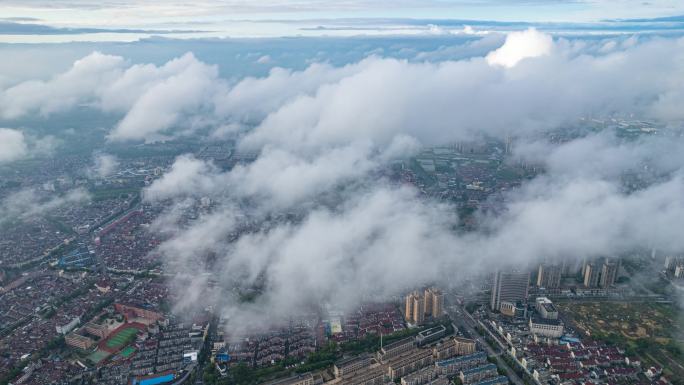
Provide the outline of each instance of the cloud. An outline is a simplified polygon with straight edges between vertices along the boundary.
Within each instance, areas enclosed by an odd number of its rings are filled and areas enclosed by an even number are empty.
[[[155,138],[182,122],[188,125],[192,122],[190,118],[208,110],[211,116],[213,95],[222,85],[217,74],[217,68],[200,62],[190,52],[159,67],[150,64],[129,66],[122,57],[95,52],[75,62],[69,70],[46,81],[33,80],[20,83],[0,92],[0,115],[6,119],[19,118],[35,111],[45,116],[59,112],[64,112],[80,105],[86,105],[108,112],[124,113],[123,118],[109,134],[111,140],[138,140]]]
[[[0,93],[0,116],[6,119],[17,118],[37,110],[42,116],[72,108],[79,104],[92,102],[94,95],[102,86],[107,84],[120,75],[124,62],[123,58],[95,52],[85,57],[76,61],[69,70],[46,81],[33,80],[24,82],[9,88]]]
[[[27,146],[23,132],[15,129],[4,128],[0,128],[0,163],[9,162],[19,159],[26,156],[28,152]]]
[[[103,178],[110,176],[115,172],[119,165],[119,161],[115,156],[105,153],[101,153],[96,155],[94,159],[94,163],[92,167],[86,171],[90,177]]]
[[[195,289],[187,290],[187,281],[179,293],[181,306],[205,304],[198,294],[207,290],[207,280],[211,280],[226,292],[239,288],[259,287],[260,294],[254,303],[243,303],[230,295],[217,300],[234,333],[284,321],[310,307],[330,302],[340,309],[350,309],[367,298],[388,298],[411,288],[431,283],[447,285],[465,277],[490,271],[492,266],[527,266],[545,259],[570,260],[620,254],[655,245],[669,252],[682,250],[684,243],[677,233],[684,210],[684,201],[677,199],[684,191],[684,182],[679,175],[635,193],[622,192],[618,184],[595,178],[567,179],[543,176],[508,196],[505,215],[480,218],[484,224],[480,232],[462,233],[451,230],[459,224],[453,207],[422,198],[412,188],[393,188],[378,182],[368,190],[360,190],[330,208],[323,205],[309,210],[301,221],[277,221],[253,231],[241,233],[233,243],[225,235],[236,234],[236,211],[218,213],[202,218],[163,246],[173,265]],[[197,249],[216,254],[216,262],[204,271],[193,243],[200,239],[206,240]],[[220,233],[214,232],[222,218],[225,222]],[[198,278],[193,280],[187,272],[190,267]],[[196,236],[206,232],[212,234],[205,238]]]
[[[342,67],[318,63],[301,70],[272,68],[266,76],[228,80],[219,78],[217,69],[188,54],[161,65],[129,65],[120,57],[106,74],[114,74],[90,92],[72,92],[73,104],[84,103],[123,116],[110,135],[112,139],[148,139],[163,135],[204,134],[235,138],[239,151],[253,151],[257,160],[226,170],[189,154],[178,157],[168,171],[145,190],[145,200],[173,205],[152,227],[168,238],[158,249],[175,279],[180,308],[210,301],[231,318],[231,327],[237,328],[285,318],[310,306],[330,301],[347,308],[374,294],[386,297],[432,281],[443,283],[509,263],[521,266],[546,258],[578,258],[617,254],[652,245],[677,253],[684,248],[677,231],[684,214],[681,142],[674,128],[680,123],[682,39],[621,39],[610,45],[605,39],[581,41],[555,39],[533,30],[508,35],[502,46],[501,36],[491,34],[465,48],[482,54],[461,58],[456,50],[442,51],[457,57],[440,62],[392,59],[375,56]],[[539,164],[545,173],[517,189],[495,192],[496,211],[478,215],[479,230],[469,232],[457,231],[456,207],[432,199],[384,177],[391,161],[415,152],[422,146],[481,139],[513,139],[514,160]],[[616,117],[633,115],[660,120],[654,123],[660,130],[657,135],[628,140],[606,129],[578,127],[592,122],[580,117]],[[254,304],[245,304],[232,295],[236,290],[256,287],[261,291]],[[194,209],[203,196],[212,200],[191,218],[181,213]],[[61,74],[40,86],[55,94]],[[16,111],[51,110],[41,103],[27,104]],[[221,291],[218,295],[204,295],[211,281]]]
[[[199,61],[191,54],[187,54],[171,61],[161,68],[153,68],[152,71],[171,73],[153,82],[148,82],[143,92],[140,93],[134,103],[109,137],[114,140],[147,139],[174,127],[183,121],[187,115],[198,115],[205,111],[212,113],[214,94],[221,83],[218,79],[218,69],[214,66],[207,65]],[[120,87],[112,90],[111,94],[118,95],[129,87]],[[119,80],[123,82],[128,81],[125,77]]]
[[[315,92],[297,95],[266,116],[256,128],[248,133],[240,145],[252,150],[268,144],[306,152],[324,146],[342,145],[361,138],[380,146],[387,144],[397,134],[412,136],[425,145],[472,139],[483,134],[500,138],[512,135],[528,136],[575,122],[580,117],[638,114],[644,117],[677,124],[679,119],[674,107],[679,99],[679,67],[681,39],[653,39],[609,53],[592,53],[593,43],[576,44],[562,39],[548,55],[533,57],[521,61],[514,67],[491,65],[483,58],[419,63],[387,58],[369,58],[360,63],[355,71],[335,82],[324,83]],[[662,113],[664,105],[669,105],[671,113]],[[550,42],[551,37],[544,35],[539,39]],[[540,33],[527,31],[535,37]],[[654,70],[644,72],[646,66]]]
[[[553,47],[553,40],[551,36],[538,31],[533,28],[527,30],[520,32],[513,32],[507,35],[505,42],[501,47],[494,51],[489,53],[486,57],[487,62],[491,65],[498,65],[510,68],[514,66],[523,59],[549,55]]]
[[[227,195],[235,199],[248,199],[269,209],[286,208],[308,201],[346,182],[364,177],[367,173],[380,165],[381,158],[386,154],[371,155],[371,146],[351,145],[343,148],[334,148],[329,151],[312,156],[308,156],[279,149],[265,149],[255,161],[246,165],[238,165],[228,172],[222,172],[211,163],[187,155],[178,157],[168,172],[161,178],[145,189],[145,196],[147,200],[174,199],[190,196],[217,196],[225,200]],[[399,142],[389,150],[394,152],[406,151],[413,143]]]
[[[178,157],[168,173],[145,190],[147,198],[188,201],[209,195],[218,208],[184,223],[177,214],[157,225],[172,235],[160,248],[177,280],[180,308],[201,304],[210,283],[220,291],[206,298],[229,318],[232,331],[287,319],[305,309],[328,302],[347,309],[372,296],[385,298],[433,281],[445,285],[466,276],[509,265],[522,266],[548,258],[572,260],[625,253],[647,246],[680,253],[684,244],[676,233],[684,213],[682,167],[684,142],[662,124],[657,135],[628,140],[610,130],[594,133],[580,117],[628,114],[659,117],[658,102],[678,88],[680,39],[655,39],[603,49],[605,42],[556,41],[545,55],[511,54],[510,47],[529,44],[509,37],[499,51],[518,62],[512,66],[492,64],[484,57],[433,63],[373,57],[345,67],[318,65],[302,71],[272,70],[268,76],[235,82],[218,100],[217,115],[239,127],[238,148],[256,153],[256,161],[225,171],[191,156]],[[439,145],[480,138],[514,139],[514,160],[540,164],[545,172],[520,188],[495,193],[497,210],[477,215],[478,231],[453,231],[459,224],[455,207],[423,196],[414,188],[399,187],[382,176],[392,159],[414,152],[422,145]],[[259,294],[254,303],[242,303],[235,290],[257,288]],[[537,43],[551,38],[527,31]],[[625,182],[633,174],[638,183]]]
[[[74,189],[60,196],[52,197],[46,199],[39,194],[35,189],[23,189],[6,196],[0,203],[0,224],[6,221],[17,219],[21,220],[38,216],[48,213],[66,205],[81,203],[90,199],[88,192],[82,189]]]
[[[150,64],[128,65],[124,58],[94,53],[80,60],[69,70],[46,81],[27,81],[0,92],[0,113],[7,118],[23,116],[36,110],[44,115],[82,105],[121,115],[121,119],[108,134],[110,140],[155,140],[213,130],[216,137],[232,136],[250,130],[242,146],[258,148],[270,143],[300,151],[308,146],[345,144],[358,138],[385,146],[397,133],[411,136],[425,144],[467,139],[483,134],[503,137],[512,134],[513,126],[520,135],[556,127],[581,116],[636,113],[668,122],[682,120],[677,106],[682,98],[678,62],[682,39],[645,39],[627,44],[624,38],[607,50],[607,40],[587,41],[552,40],[551,36],[532,30],[510,33],[501,47],[493,49],[502,38],[494,33],[467,43],[462,47],[419,55],[410,61],[372,56],[358,62],[339,67],[317,63],[299,71],[275,67],[264,77],[249,77],[236,81],[219,78],[218,68],[187,54],[159,66]],[[428,61],[442,55],[454,58],[436,63]],[[493,105],[497,106],[497,114],[489,113]],[[641,72],[639,78],[628,75]]]
[[[328,64],[314,63],[301,72],[278,67],[272,68],[267,76],[259,78],[249,77],[241,80],[226,92],[218,94],[216,102],[217,116],[243,123],[258,124],[269,114],[286,104],[302,96],[314,94],[322,85],[335,83],[346,77],[359,72],[365,67],[366,61],[337,68]]]
[[[220,178],[215,177],[220,174],[214,165],[195,158],[189,155],[184,155],[177,158],[169,171],[164,174],[161,178],[145,190],[145,198],[149,200],[162,200],[170,197],[185,196],[189,194],[205,194],[214,193],[219,189],[223,188]]]

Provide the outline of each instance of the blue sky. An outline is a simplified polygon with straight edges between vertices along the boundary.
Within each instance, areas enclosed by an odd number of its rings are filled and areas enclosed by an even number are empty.
[[[131,41],[157,34],[169,34],[176,38],[199,37],[256,37],[337,35],[342,36],[365,34],[417,34],[436,31],[427,24],[441,25],[444,20],[489,20],[505,22],[522,21],[535,23],[562,22],[567,26],[574,23],[591,23],[609,19],[654,18],[684,15],[684,2],[679,0],[408,0],[197,0],[191,2],[182,0],[159,1],[151,0],[108,0],[102,1],[78,0],[0,0],[0,42],[52,42],[75,41]],[[405,19],[429,20],[422,23],[409,22]],[[44,27],[58,28],[51,31]]]

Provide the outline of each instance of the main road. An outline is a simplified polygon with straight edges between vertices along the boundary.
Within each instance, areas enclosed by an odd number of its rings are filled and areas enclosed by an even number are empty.
[[[457,304],[451,304],[447,307],[447,311],[455,326],[459,328],[459,330],[464,331],[477,341],[479,345],[484,347],[488,355],[495,358],[497,362],[497,366],[503,369],[506,375],[513,384],[518,385],[525,385],[525,383],[518,375],[501,357],[502,352],[500,348],[490,346],[480,335],[475,329],[474,325],[475,325],[474,321],[469,314],[466,314],[466,311]]]

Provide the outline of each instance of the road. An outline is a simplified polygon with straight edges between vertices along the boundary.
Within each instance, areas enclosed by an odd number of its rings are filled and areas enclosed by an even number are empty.
[[[497,361],[498,366],[502,368],[511,382],[516,385],[525,385],[524,381],[516,373],[501,357],[502,351],[498,348],[496,349],[490,346],[479,334],[475,329],[473,320],[459,305],[452,305],[447,307],[447,311],[456,326],[461,330],[466,332],[471,335],[471,337],[477,341],[479,345],[484,347],[488,355],[494,357]]]

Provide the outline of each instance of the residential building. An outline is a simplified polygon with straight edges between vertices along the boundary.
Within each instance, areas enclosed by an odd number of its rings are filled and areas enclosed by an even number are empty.
[[[433,363],[433,358],[431,350],[416,349],[415,351],[408,355],[398,357],[389,363],[387,374],[391,381],[398,379],[407,374],[423,368]]]
[[[563,335],[564,329],[564,325],[560,320],[556,319],[547,319],[536,317],[532,317],[534,318],[530,318],[529,323],[530,333],[537,336],[552,338],[559,338]]]
[[[339,360],[334,364],[333,368],[335,377],[339,377],[346,376],[367,367],[371,365],[371,357],[367,354],[363,354],[363,355],[351,357],[345,359]]]
[[[424,345],[438,340],[446,335],[446,328],[443,324],[435,327],[421,331],[416,337],[416,342],[419,347]]]
[[[491,363],[486,365],[464,370],[460,372],[459,377],[463,385],[464,384],[471,384],[497,375],[497,366]]]
[[[419,325],[423,323],[425,318],[425,297],[416,291],[417,292],[413,292],[406,296],[405,313],[405,317],[407,322],[415,325]]]
[[[541,317],[545,319],[558,319],[558,310],[548,298],[544,297],[540,297],[536,299],[536,303],[535,308]]]
[[[310,373],[303,374],[294,376],[279,380],[274,381],[267,384],[268,385],[314,385],[314,376]]]
[[[619,263],[617,261],[613,260],[606,259],[602,267],[601,276],[599,280],[599,286],[603,288],[607,288],[614,285],[617,277],[619,267]]]
[[[401,382],[402,385],[422,385],[430,383],[439,376],[439,372],[435,366],[431,366],[415,372],[402,377]]]
[[[542,287],[548,289],[559,288],[561,284],[562,269],[562,265],[556,264],[543,263],[539,265],[537,277],[537,286]]]
[[[444,295],[442,291],[438,289],[434,288],[427,288],[424,293],[424,308],[425,314],[430,315],[433,319],[441,316],[443,312],[444,300]]]
[[[530,276],[530,272],[508,271],[497,271],[494,276],[491,298],[491,310],[500,311],[502,301],[514,303],[518,301],[526,301],[528,294],[528,288]]]
[[[442,375],[457,375],[461,370],[472,368],[487,363],[487,354],[482,351],[479,352],[442,361],[436,362],[436,366]]]
[[[493,378],[484,380],[476,383],[472,385],[508,385],[509,381],[507,377],[505,376],[498,376]]]
[[[585,287],[598,287],[600,277],[601,269],[595,262],[585,263],[584,270],[584,278],[583,282]]]
[[[415,339],[411,337],[406,338],[387,345],[383,345],[378,353],[378,357],[380,361],[385,361],[400,355],[411,350],[415,348]]]
[[[57,333],[62,334],[67,334],[77,326],[79,325],[80,321],[80,316],[79,318],[78,316],[71,319],[66,322],[61,324],[57,324],[55,328],[56,328]]]
[[[95,341],[85,336],[78,334],[75,332],[71,332],[65,335],[65,343],[69,346],[80,349],[86,350],[92,347],[95,343]]]
[[[364,369],[360,371],[355,373],[352,377],[346,377],[342,379],[339,383],[339,385],[381,385],[385,384],[385,370],[381,367],[377,367],[370,369]]]
[[[475,340],[459,337],[455,337],[454,340],[456,344],[456,355],[469,355],[475,353],[476,347],[476,342]]]

